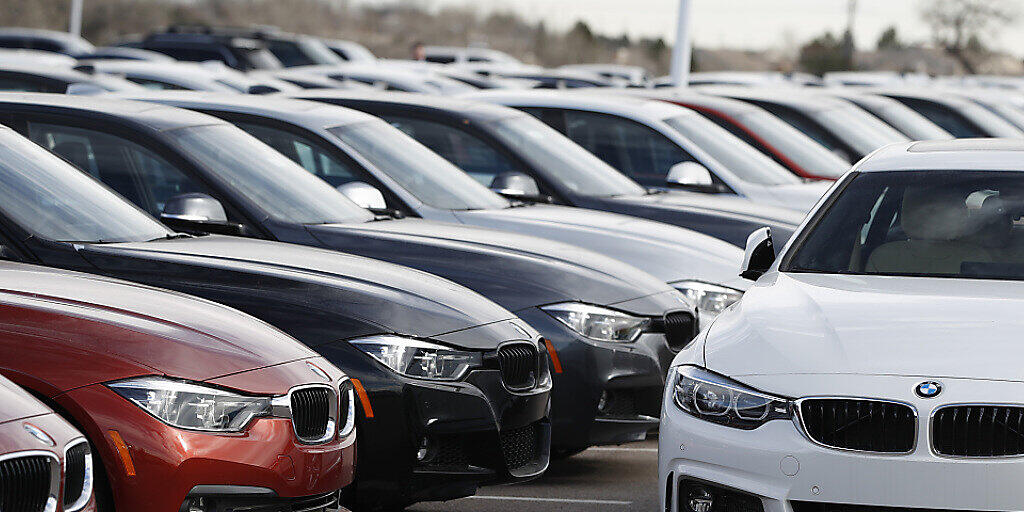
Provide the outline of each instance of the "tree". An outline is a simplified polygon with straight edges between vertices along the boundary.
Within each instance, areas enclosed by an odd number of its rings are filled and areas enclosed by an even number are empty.
[[[903,43],[899,38],[896,26],[894,25],[889,27],[881,33],[877,41],[876,46],[878,51],[891,50],[900,50],[905,47]]]
[[[850,66],[844,50],[844,43],[830,32],[826,32],[805,44],[800,50],[798,60],[802,70],[819,75],[826,72],[848,70]]]
[[[969,48],[969,44],[974,38],[974,48],[983,48],[982,36],[992,34],[1015,19],[1018,12],[1005,0],[926,0],[921,12],[923,20],[930,26],[935,43],[960,62],[968,73],[974,73],[976,68],[972,60],[972,53]]]

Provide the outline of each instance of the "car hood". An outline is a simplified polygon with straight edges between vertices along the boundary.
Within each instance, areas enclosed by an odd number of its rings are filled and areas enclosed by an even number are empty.
[[[752,194],[753,200],[768,202],[779,207],[792,209],[802,214],[807,213],[829,189],[834,182],[828,181],[813,182],[765,187],[761,187],[756,195]]]
[[[169,264],[187,268],[220,269],[246,278],[241,286],[251,286],[253,301],[278,302],[283,307],[304,309],[350,320],[352,331],[332,333],[333,340],[375,333],[394,333],[420,337],[428,337],[515,318],[513,314],[476,293],[450,281],[416,270],[366,258],[303,246],[235,237],[206,236],[201,237],[151,242],[86,245],[79,252],[96,265],[112,269],[122,264],[119,259],[136,258],[159,263],[161,267]],[[212,282],[201,285],[213,287],[219,284]]]
[[[731,244],[706,235],[672,225],[629,216],[586,209],[544,205],[533,205],[503,209],[458,211],[454,213],[460,221],[468,224],[524,233],[546,239],[564,241],[627,263],[669,283],[688,279],[725,285],[738,289],[746,289],[751,282],[738,277],[738,270],[744,252]]]
[[[52,411],[41,402],[19,387],[7,379],[0,377],[0,402],[3,406],[0,410],[0,424],[12,421],[51,413]]]
[[[1018,313],[1024,306],[1021,283],[1009,281],[815,274],[773,273],[763,276],[735,307],[720,315],[709,331],[703,353],[708,369],[734,377],[751,375],[842,374],[883,375],[1010,380],[1024,380],[1024,372],[1014,357],[1024,349],[1020,334],[1024,328],[1024,318]]]
[[[695,209],[717,211],[747,217],[753,220],[786,225],[790,225],[795,229],[802,221],[803,213],[787,208],[758,203],[733,195],[718,194],[714,195],[680,191],[669,191],[664,193],[651,194],[642,196],[628,196],[612,197],[616,201],[656,208],[673,209]]]
[[[409,266],[444,277],[472,289],[512,311],[556,302],[577,301],[605,305],[663,292],[669,288],[666,283],[630,265],[575,246],[510,232],[417,219],[403,219],[357,224],[309,225],[309,232],[327,247]]]

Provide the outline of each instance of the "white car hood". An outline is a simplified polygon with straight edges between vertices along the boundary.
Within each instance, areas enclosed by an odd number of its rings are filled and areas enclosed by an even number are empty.
[[[783,273],[771,273],[761,278],[734,307],[720,315],[709,331],[704,349],[705,363],[710,370],[734,377],[748,375],[845,374],[888,375],[1024,381],[1024,334],[1024,283],[1010,281]]]
[[[617,214],[577,208],[543,205],[536,205],[498,210],[472,210],[454,212],[459,221],[467,224],[521,233],[579,246],[628,263],[667,282],[691,279],[727,286],[744,291],[752,283],[737,276],[744,252],[728,243],[700,233],[663,223]]]

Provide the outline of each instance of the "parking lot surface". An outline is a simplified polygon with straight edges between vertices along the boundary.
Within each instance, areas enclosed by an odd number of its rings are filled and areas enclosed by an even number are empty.
[[[540,479],[526,484],[484,488],[477,496],[445,502],[420,504],[407,509],[413,512],[493,512],[514,510],[526,512],[559,511],[621,512],[658,510],[657,467],[657,439],[651,439],[645,442],[619,446],[592,448],[576,456],[563,460],[552,461],[547,473]]]

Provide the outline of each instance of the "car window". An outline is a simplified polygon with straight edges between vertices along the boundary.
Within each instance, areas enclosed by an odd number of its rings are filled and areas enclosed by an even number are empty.
[[[813,120],[793,109],[770,103],[756,102],[756,104],[790,125],[850,164],[857,160],[857,156],[853,150],[844,143]]]
[[[309,139],[293,132],[260,124],[241,122],[232,123],[297,163],[311,173],[323,179],[335,187],[349,182],[366,180],[363,171],[355,169],[350,163],[340,160],[329,150]]]
[[[271,40],[268,44],[268,49],[285,67],[289,67],[318,64],[304,53],[302,49],[296,41],[279,40]]]
[[[163,81],[132,76],[126,76],[125,79],[136,84],[148,89],[155,90],[186,90],[186,88],[175,84]]]
[[[436,122],[402,116],[386,115],[384,118],[395,127],[442,156],[485,186],[489,186],[497,175],[508,172],[523,172],[520,168],[509,158],[478,137],[460,129]]]
[[[854,175],[831,205],[809,224],[812,228],[783,264],[784,271],[828,273],[1014,279],[1024,279],[1024,173],[999,171],[894,171],[890,172],[872,172]]]
[[[177,60],[184,61],[195,62],[218,61],[223,62],[229,66],[234,67],[236,64],[234,57],[230,57],[219,51],[210,49],[171,47],[153,47],[148,49],[162,53],[170,56]]]
[[[0,91],[21,92],[63,92],[64,88],[56,87],[56,84],[49,83],[29,77],[0,73]]]
[[[957,138],[972,138],[988,136],[976,125],[961,114],[952,109],[933,102],[909,98],[900,98],[895,99],[913,109]]]
[[[209,189],[188,176],[166,160],[152,151],[124,138],[95,130],[43,123],[29,122],[29,133],[32,140],[103,182],[129,200],[155,216],[159,216],[168,200],[177,195],[196,192],[210,194]]]
[[[651,186],[660,186],[665,184],[665,177],[672,166],[685,161],[694,161],[693,157],[663,135],[655,130],[634,121],[614,116],[579,111],[567,110],[565,114],[565,133],[573,141],[585,148],[610,165],[624,173],[641,184]]]

